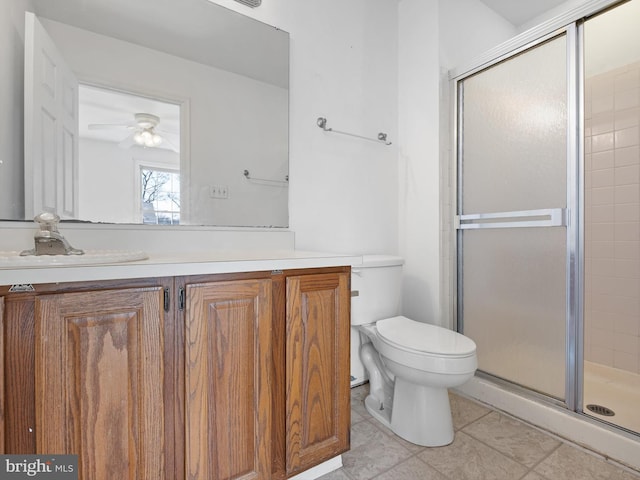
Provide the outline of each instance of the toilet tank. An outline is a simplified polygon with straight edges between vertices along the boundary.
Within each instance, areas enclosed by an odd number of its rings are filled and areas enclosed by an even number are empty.
[[[362,264],[352,266],[351,285],[352,294],[351,303],[351,325],[369,324],[381,319],[397,316],[401,313],[402,272],[403,258],[389,255],[364,255]]]

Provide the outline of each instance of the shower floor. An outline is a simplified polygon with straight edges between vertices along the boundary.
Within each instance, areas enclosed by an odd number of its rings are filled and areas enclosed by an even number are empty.
[[[584,412],[589,415],[620,426],[629,430],[640,433],[640,375],[595,363],[589,362],[584,362]],[[615,416],[604,416],[591,412],[586,409],[587,404],[596,404],[609,408],[615,412]]]

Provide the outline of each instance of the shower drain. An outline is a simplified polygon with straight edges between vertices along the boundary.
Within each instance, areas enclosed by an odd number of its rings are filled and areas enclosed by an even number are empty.
[[[604,416],[614,416],[615,412],[607,407],[595,404],[590,404],[586,406],[588,410],[596,414]]]

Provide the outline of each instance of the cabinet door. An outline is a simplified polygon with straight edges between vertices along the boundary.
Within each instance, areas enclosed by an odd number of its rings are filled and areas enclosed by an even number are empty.
[[[287,277],[286,368],[287,400],[287,447],[286,461],[288,474],[293,474],[340,454],[349,448],[350,407],[349,378],[350,342],[350,298],[348,273],[328,273]]]
[[[269,479],[271,470],[271,402],[270,379],[272,338],[271,333],[271,281],[266,279],[225,281],[186,285],[185,313],[186,385],[185,406],[186,426],[186,476],[188,480]]]
[[[83,480],[139,479],[150,480],[164,479],[163,354],[163,291],[161,287],[54,294],[37,297],[35,306],[36,430],[37,453],[79,454],[79,478]]]
[[[4,414],[5,410],[4,405],[4,387],[5,383],[4,378],[4,309],[4,297],[0,297],[0,454],[5,454],[5,448],[4,442],[5,434],[5,429]]]

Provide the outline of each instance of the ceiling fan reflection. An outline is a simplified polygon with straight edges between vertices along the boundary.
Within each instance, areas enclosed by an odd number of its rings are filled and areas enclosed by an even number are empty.
[[[167,136],[170,132],[163,131],[157,128],[160,122],[160,118],[155,115],[147,113],[135,113],[133,122],[129,122],[112,124],[88,124],[89,130],[110,129],[128,129],[131,133],[117,144],[122,148],[128,148],[137,145],[149,148],[158,147],[163,144],[172,150],[178,152],[179,148],[171,142]]]

